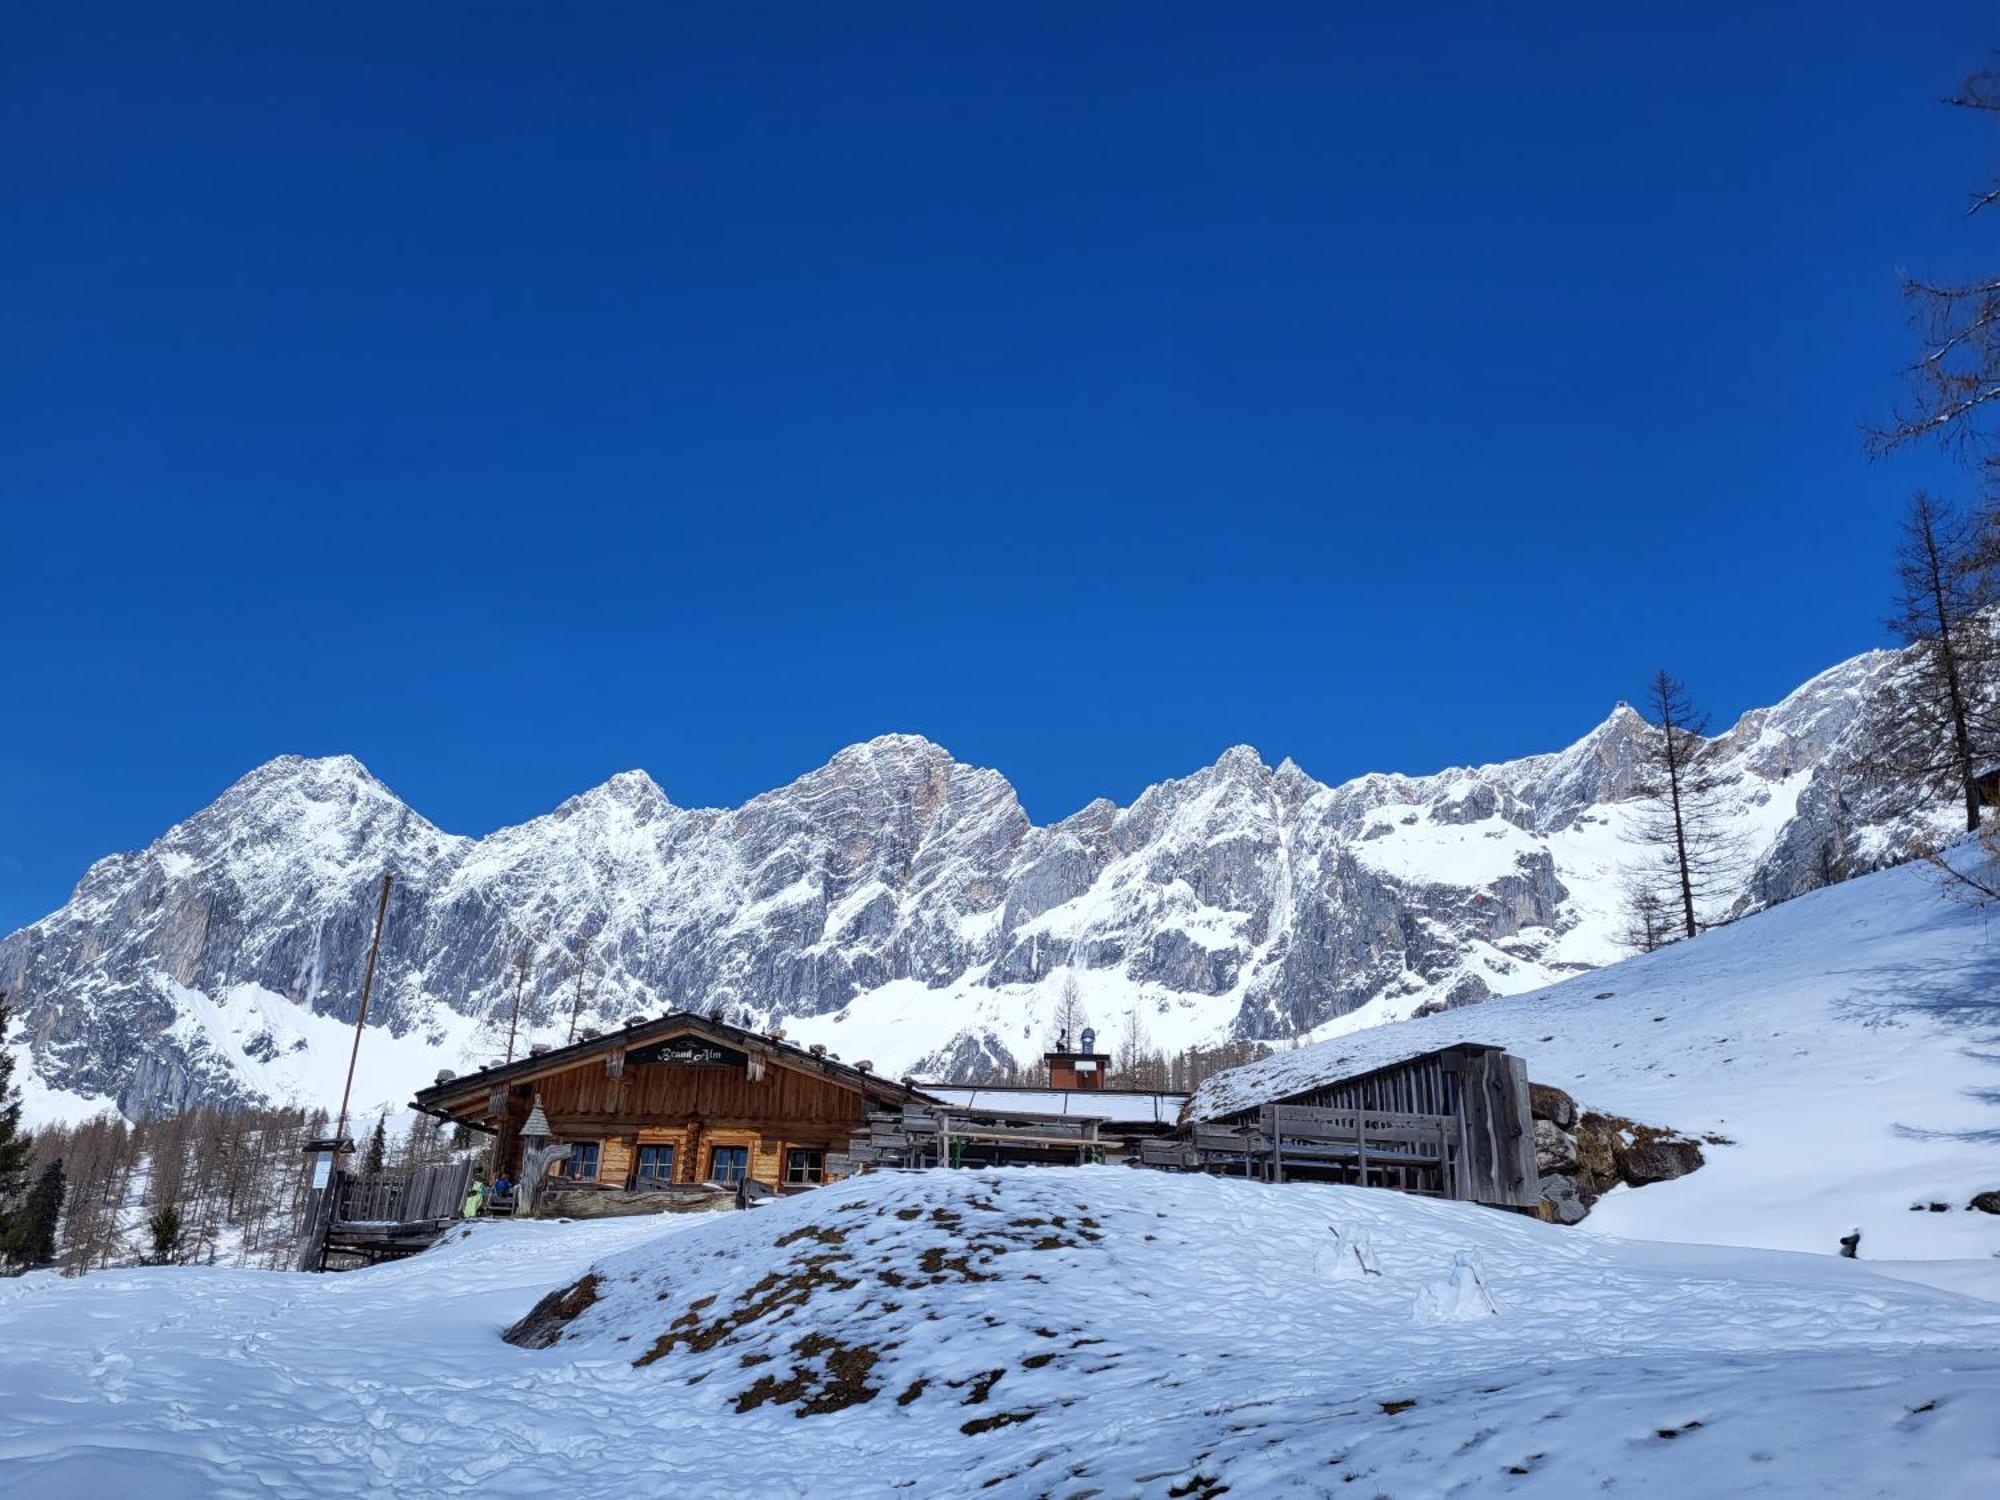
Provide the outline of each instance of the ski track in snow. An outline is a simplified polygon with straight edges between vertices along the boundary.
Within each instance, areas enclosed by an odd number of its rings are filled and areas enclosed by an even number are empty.
[[[2000,1306],[1874,1275],[1866,1263],[1776,1253],[1625,1244],[1471,1207],[1372,1191],[1091,1169],[877,1175],[746,1214],[578,1223],[489,1224],[403,1264],[336,1276],[160,1269],[0,1283],[0,1495],[25,1497],[402,1495],[775,1497],[1120,1495],[1379,1496],[1650,1494],[1808,1496],[2000,1494]],[[877,1350],[873,1400],[801,1419],[783,1403],[739,1413],[736,1398],[762,1373],[785,1373],[807,1329]],[[843,1276],[700,1353],[683,1345],[643,1369],[631,1362],[705,1294],[714,1317],[757,1287],[830,1253]],[[554,1348],[526,1352],[499,1342],[504,1325],[594,1262],[605,1290]],[[1467,1250],[1500,1312],[1424,1324],[1413,1310]],[[1368,1237],[1381,1274],[1325,1280],[1313,1270],[1333,1224]],[[964,1256],[978,1280],[924,1275],[925,1251]],[[1003,1414],[1025,1419],[967,1434],[964,1423]]]

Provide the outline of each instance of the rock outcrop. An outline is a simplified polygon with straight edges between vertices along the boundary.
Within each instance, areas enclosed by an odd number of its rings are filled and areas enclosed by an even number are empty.
[[[1566,1225],[1580,1222],[1601,1195],[1619,1184],[1638,1187],[1682,1177],[1704,1165],[1702,1143],[1673,1131],[1582,1108],[1564,1090],[1533,1083],[1531,1093],[1537,1171],[1541,1176],[1541,1218]]]

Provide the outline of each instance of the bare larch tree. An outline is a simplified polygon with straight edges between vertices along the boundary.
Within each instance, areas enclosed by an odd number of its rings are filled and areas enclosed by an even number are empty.
[[[1876,728],[1869,747],[1872,778],[1899,793],[1905,807],[1911,810],[1943,797],[1962,802],[1967,830],[1979,828],[1981,801],[1977,777],[1993,747],[1997,656],[1989,611],[1995,600],[1993,569],[1981,557],[1986,547],[1972,522],[1921,492],[1912,501],[1898,555],[1898,595],[1887,625],[1909,648],[1906,668],[1886,679],[1871,706]]]
[[[1637,781],[1642,806],[1631,836],[1651,852],[1650,868],[1642,868],[1632,880],[1630,900],[1638,922],[1640,903],[1658,903],[1672,910],[1671,922],[1690,938],[1700,930],[1700,914],[1739,872],[1740,850],[1721,820],[1714,801],[1719,788],[1707,737],[1708,719],[1697,711],[1684,685],[1662,668],[1648,686],[1651,731]]]
[[[1889,426],[1870,434],[1871,448],[1880,455],[1915,439],[1935,439],[1978,465],[1989,496],[2000,490],[2000,454],[1993,439],[2000,434],[2000,275],[1977,275],[1948,282],[1906,277],[1903,289],[1920,342],[1920,355],[1908,371],[1912,397]],[[1989,68],[1973,74],[1948,104],[1985,115],[2000,115],[2000,69]],[[2000,175],[1973,192],[1967,214],[1976,214],[2000,204]]]
[[[1051,1039],[1051,1050],[1068,1051],[1081,1046],[1081,1031],[1089,1022],[1083,1005],[1081,987],[1072,973],[1065,977],[1059,991],[1052,1020],[1054,1034]]]

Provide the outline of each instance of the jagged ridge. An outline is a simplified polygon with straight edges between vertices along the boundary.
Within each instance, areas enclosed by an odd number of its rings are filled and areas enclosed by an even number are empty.
[[[1624,705],[1566,751],[1424,776],[1373,774],[1331,787],[1240,745],[1197,774],[1151,787],[1126,809],[1100,799],[1052,826],[1031,824],[1007,780],[915,735],[884,735],[737,809],[680,809],[644,771],[625,772],[530,822],[475,840],[443,834],[352,759],[284,757],[256,769],[144,852],[100,860],[61,910],[0,942],[0,988],[14,993],[43,1086],[113,1099],[134,1115],[213,1097],[322,1092],[355,1010],[375,886],[385,868],[399,877],[370,1022],[382,1028],[370,1096],[389,1101],[431,1069],[489,1059],[505,1035],[517,953],[535,951],[523,999],[522,1034],[563,1036],[578,1000],[576,952],[588,941],[582,1024],[688,1004],[790,1029],[888,1069],[918,1066],[963,1077],[1038,1048],[1055,986],[1074,974],[1107,1035],[1132,1008],[1157,1042],[1177,1047],[1228,1035],[1288,1038],[1530,988],[1617,957],[1618,872],[1637,856],[1623,838],[1643,722]],[[1767,904],[1812,886],[1828,859],[1871,864],[1916,835],[1834,785],[1830,771],[1860,726],[1863,696],[1898,657],[1878,651],[1825,672],[1773,708],[1749,712],[1717,744],[1732,777],[1731,814],[1758,856],[1742,904]]]

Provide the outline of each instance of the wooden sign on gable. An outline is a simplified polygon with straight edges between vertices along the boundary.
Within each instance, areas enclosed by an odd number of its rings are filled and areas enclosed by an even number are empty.
[[[744,1053],[695,1037],[685,1036],[674,1038],[630,1051],[627,1061],[631,1066],[648,1066],[744,1068],[748,1060]]]

